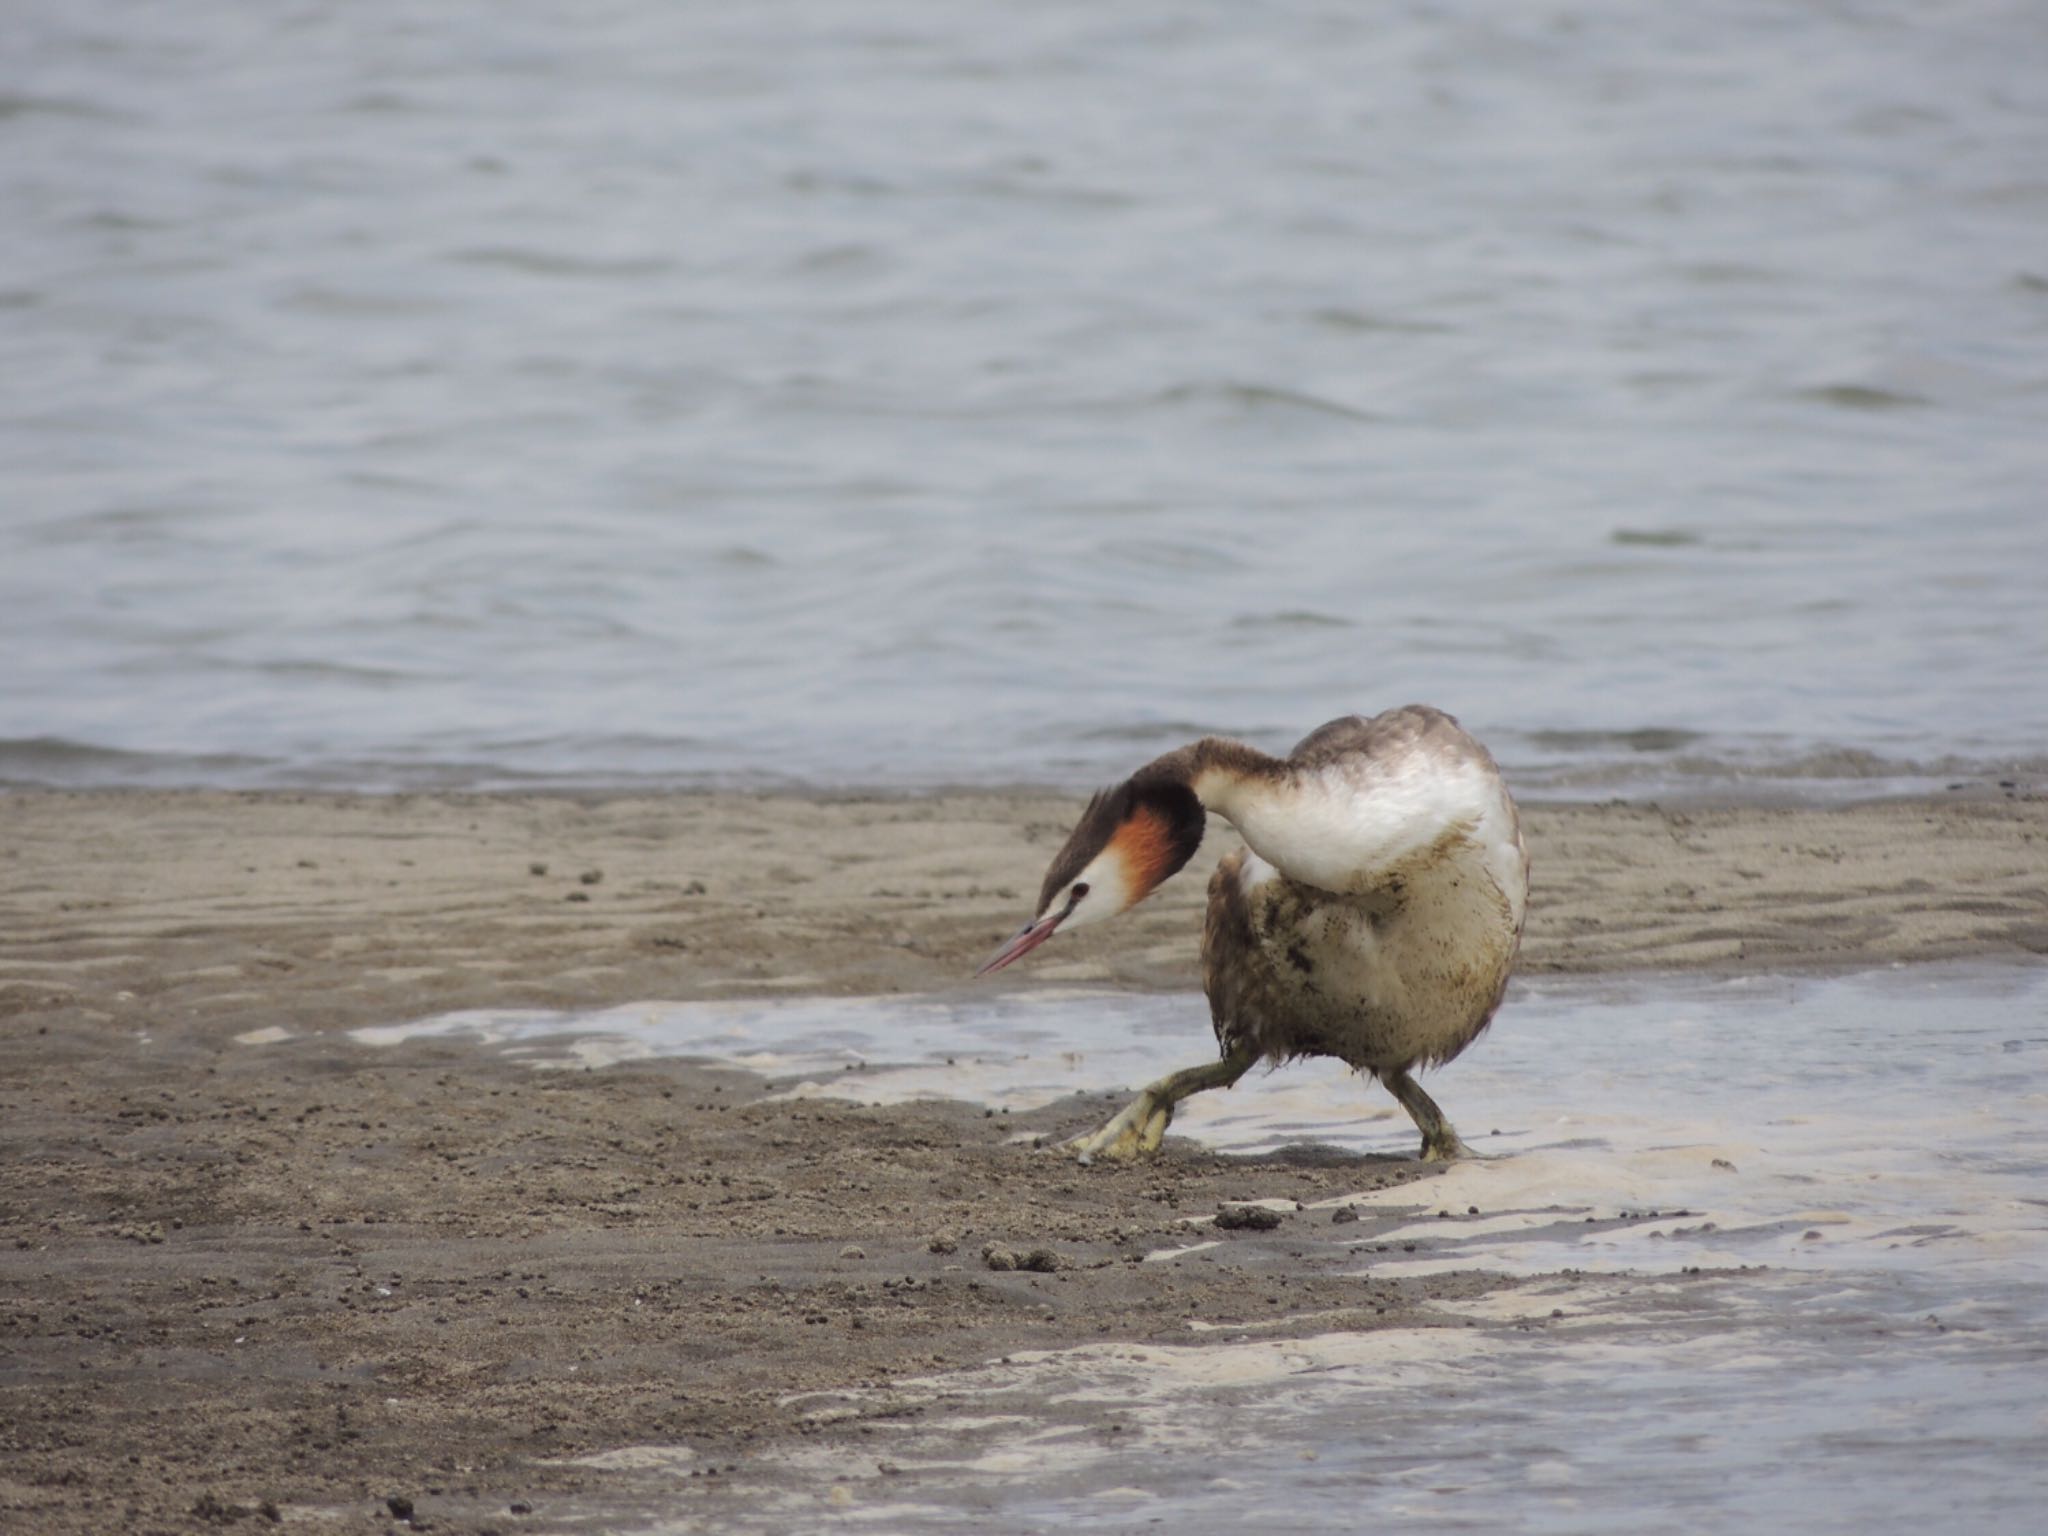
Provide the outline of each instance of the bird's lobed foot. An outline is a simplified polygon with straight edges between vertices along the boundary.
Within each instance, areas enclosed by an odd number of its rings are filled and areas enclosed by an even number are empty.
[[[1172,1119],[1172,1105],[1158,1101],[1149,1093],[1142,1093],[1128,1106],[1095,1132],[1062,1143],[1060,1149],[1086,1164],[1098,1158],[1126,1162],[1156,1152]]]
[[[1420,1160],[1429,1163],[1447,1163],[1475,1156],[1449,1126],[1444,1126],[1437,1135],[1425,1135],[1420,1151]]]

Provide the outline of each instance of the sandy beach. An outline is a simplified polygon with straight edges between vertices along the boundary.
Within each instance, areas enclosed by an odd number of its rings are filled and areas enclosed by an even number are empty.
[[[719,795],[378,797],[36,791],[0,795],[0,1526],[18,1532],[170,1531],[317,1521],[316,1529],[386,1529],[398,1515],[445,1533],[596,1528],[632,1500],[605,1454],[646,1444],[688,1447],[698,1518],[746,1494],[760,1448],[809,1437],[858,1444],[870,1423],[805,1414],[800,1398],[1087,1340],[1190,1341],[1190,1320],[1349,1330],[1445,1326],[1437,1305],[1515,1283],[1483,1272],[1366,1282],[1344,1274],[1327,1225],[1229,1233],[1227,1260],[1199,1269],[1136,1262],[1196,1215],[1242,1199],[1313,1201],[1432,1176],[1406,1158],[1220,1157],[1181,1140],[1139,1168],[1079,1168],[1012,1139],[1084,1129],[1130,1084],[1020,1117],[957,1104],[768,1103],[759,1078],[668,1061],[542,1075],[444,1039],[367,1051],[346,1031],[473,1007],[595,1008],[646,999],[950,992],[1020,919],[1076,801],[1035,791],[892,798]],[[1523,973],[1851,968],[1974,957],[2022,960],[2048,953],[2048,798],[1976,788],[1951,797],[1820,808],[1529,807],[1535,878]],[[1041,951],[1024,980],[1192,991],[1202,879],[1234,839],[1217,827],[1196,866],[1132,916]],[[1190,1014],[1188,1058],[1207,1050],[1206,1018]],[[1028,1267],[990,1268],[991,1244]]]

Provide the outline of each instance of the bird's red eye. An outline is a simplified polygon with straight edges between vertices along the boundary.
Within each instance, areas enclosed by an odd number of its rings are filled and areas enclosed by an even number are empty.
[[[1090,889],[1089,885],[1084,882],[1077,882],[1072,888],[1070,898],[1071,902],[1077,902],[1088,894]]]

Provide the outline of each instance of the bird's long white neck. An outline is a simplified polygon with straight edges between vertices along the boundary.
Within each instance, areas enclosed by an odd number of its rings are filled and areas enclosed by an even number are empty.
[[[1340,763],[1310,769],[1272,758],[1239,743],[1210,738],[1185,749],[1188,784],[1207,810],[1229,821],[1255,853],[1290,879],[1335,893],[1368,891],[1449,833],[1471,832],[1503,813],[1496,781],[1482,770],[1419,759]]]
[[[1293,766],[1234,739],[1207,736],[1162,756],[1138,772],[1137,778],[1168,778],[1187,785],[1208,810],[1229,817],[1229,805],[1246,785],[1258,782],[1283,780],[1291,774]]]

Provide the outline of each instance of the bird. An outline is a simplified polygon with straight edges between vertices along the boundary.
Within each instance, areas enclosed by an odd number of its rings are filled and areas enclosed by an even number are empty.
[[[1100,1129],[1062,1144],[1081,1159],[1126,1161],[1157,1151],[1179,1103],[1194,1093],[1230,1086],[1258,1063],[1330,1056],[1381,1082],[1421,1131],[1421,1159],[1446,1163],[1470,1152],[1412,1072],[1450,1062],[1487,1028],[1502,1001],[1524,928],[1530,868],[1517,807],[1492,756],[1451,714],[1420,704],[1326,722],[1280,759],[1229,737],[1208,736],[1167,753],[1092,798],[1046,872],[1034,917],[994,951],[975,974],[984,977],[1011,965],[1054,937],[1129,910],[1189,862],[1201,844],[1210,814],[1229,822],[1244,842],[1220,860],[1210,880],[1201,943],[1202,974],[1221,1059],[1172,1073],[1151,1084]]]

